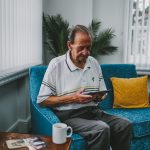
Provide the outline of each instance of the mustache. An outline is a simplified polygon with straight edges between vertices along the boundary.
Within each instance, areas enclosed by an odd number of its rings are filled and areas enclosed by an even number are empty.
[[[81,56],[78,58],[78,62],[83,63],[81,62],[86,62],[86,61],[88,57],[89,56]]]

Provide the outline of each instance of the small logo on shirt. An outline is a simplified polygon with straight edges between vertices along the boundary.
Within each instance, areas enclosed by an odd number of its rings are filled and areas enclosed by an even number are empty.
[[[92,79],[93,83],[95,79],[93,76]]]

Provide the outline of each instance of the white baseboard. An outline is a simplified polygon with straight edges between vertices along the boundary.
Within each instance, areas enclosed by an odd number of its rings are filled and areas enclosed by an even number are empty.
[[[26,119],[19,119],[12,125],[7,129],[7,132],[12,132],[25,133],[29,133],[31,126],[31,116],[27,116],[29,117]]]

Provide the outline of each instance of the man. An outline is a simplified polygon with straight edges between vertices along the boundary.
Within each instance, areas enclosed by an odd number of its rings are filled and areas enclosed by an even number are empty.
[[[72,30],[70,34],[69,40],[67,44],[69,49],[66,54],[53,59],[50,63],[44,77],[40,90],[38,97],[37,102],[45,106],[51,106],[61,121],[67,124],[72,127],[74,132],[79,134],[85,138],[87,142],[89,150],[110,150],[110,144],[113,150],[129,150],[130,148],[131,128],[131,124],[128,120],[107,114],[99,109],[98,104],[96,95],[87,95],[82,93],[87,92],[94,92],[104,90],[106,89],[104,81],[102,75],[101,69],[98,63],[94,58],[90,56],[90,51],[92,44],[92,37],[90,33],[86,27],[81,25],[76,25]],[[99,102],[103,97],[99,96]]]

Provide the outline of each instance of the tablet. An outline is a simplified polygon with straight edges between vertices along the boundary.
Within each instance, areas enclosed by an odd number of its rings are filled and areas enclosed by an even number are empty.
[[[101,91],[93,92],[95,91],[91,92],[84,92],[81,94],[88,95],[103,95],[111,91],[110,89],[108,90]]]

